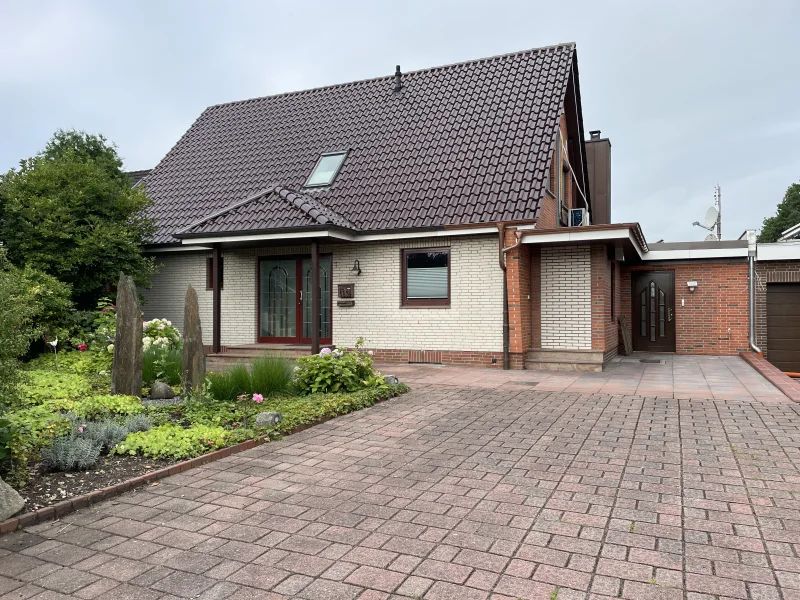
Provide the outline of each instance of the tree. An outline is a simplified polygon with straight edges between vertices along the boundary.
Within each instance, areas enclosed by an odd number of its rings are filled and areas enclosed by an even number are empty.
[[[0,176],[0,237],[13,264],[38,269],[72,286],[73,298],[80,307],[92,307],[107,286],[117,281],[121,270],[133,276],[137,284],[148,285],[154,262],[141,254],[141,246],[149,241],[154,231],[153,222],[144,214],[150,203],[142,188],[132,189],[115,147],[102,136],[73,131],[58,130],[41,154],[20,162],[20,167]]]
[[[799,223],[800,223],[800,183],[790,184],[787,190],[782,201],[778,206],[776,216],[764,218],[762,229],[759,236],[758,241],[767,243],[778,241],[782,232]]]

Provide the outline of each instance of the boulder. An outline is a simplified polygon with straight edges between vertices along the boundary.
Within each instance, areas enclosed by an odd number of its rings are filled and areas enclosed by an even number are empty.
[[[21,496],[0,478],[0,522],[10,518],[22,510],[25,504]]]
[[[142,348],[143,330],[137,290],[132,278],[121,272],[117,290],[116,311],[116,328],[112,374],[112,394],[117,394],[133,396],[140,396],[142,385]]]
[[[191,284],[187,289],[185,301],[183,343],[182,376],[184,393],[188,394],[196,390],[201,390],[204,383],[206,371],[206,362],[205,349],[203,344],[202,331],[199,309],[198,296]]]
[[[151,387],[149,397],[152,399],[171,399],[175,397],[175,393],[173,389],[167,384],[159,381],[155,381]]]
[[[282,415],[277,412],[261,412],[256,415],[255,423],[257,427],[267,427],[275,425],[282,421]]]

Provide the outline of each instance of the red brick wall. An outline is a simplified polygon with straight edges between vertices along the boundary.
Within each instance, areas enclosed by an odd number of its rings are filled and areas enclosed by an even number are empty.
[[[623,267],[620,291],[620,314],[627,316],[629,330],[632,321],[631,304],[631,271],[670,270],[675,271],[675,300],[676,352],[684,354],[732,355],[748,348],[748,268],[746,262],[731,263],[697,263],[673,265]],[[698,281],[696,292],[690,293],[686,285],[687,281]],[[686,306],[680,306],[683,298]]]
[[[541,229],[555,228],[559,226],[558,203],[557,199],[550,193],[544,192],[539,213],[537,227]],[[556,173],[555,168],[556,163],[555,154],[559,149],[554,147],[553,156],[551,160],[550,171],[550,190],[554,192],[557,179],[562,177],[562,173]],[[564,195],[564,203],[570,209],[573,205],[573,198],[574,194],[572,177],[568,174],[566,181],[567,183]],[[563,139],[566,140],[568,135],[566,114],[562,114],[560,124]],[[564,159],[562,165],[569,158],[564,153]]]
[[[605,362],[616,356],[619,342],[616,318],[612,313],[611,291],[612,262],[608,258],[608,250],[604,245],[591,246],[592,309],[592,350],[603,350]],[[614,304],[615,312],[619,304],[619,272],[615,274],[617,281],[614,291],[616,298]]]
[[[508,291],[509,326],[509,351],[511,355],[512,364],[524,365],[524,357],[531,344],[532,329],[531,324],[531,302],[530,298],[531,290],[530,248],[526,245],[520,245],[506,254],[506,271]],[[517,241],[514,228],[508,228],[505,233],[504,247],[509,247],[514,245]]]
[[[379,363],[406,363],[413,362],[452,365],[502,368],[503,356],[502,352],[482,352],[460,351],[431,350],[383,349],[374,349],[374,359]],[[522,364],[517,360],[512,360],[511,368],[523,368]]]
[[[767,317],[766,291],[768,283],[795,283],[800,282],[800,261],[758,261],[756,265],[756,284],[755,288],[756,318],[756,344],[768,360]]]

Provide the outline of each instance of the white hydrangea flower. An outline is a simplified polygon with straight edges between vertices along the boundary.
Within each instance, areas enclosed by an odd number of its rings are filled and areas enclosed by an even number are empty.
[[[113,353],[114,349],[114,344],[109,344],[107,347],[107,351],[111,353]]]

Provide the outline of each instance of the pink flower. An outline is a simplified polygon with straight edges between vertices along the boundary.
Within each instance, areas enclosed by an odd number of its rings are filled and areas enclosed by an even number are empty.
[[[371,350],[370,350],[366,353],[370,356],[373,356],[374,354],[375,353]]]
[[[102,310],[103,313],[106,313],[110,311],[111,310],[110,307],[104,307]]]
[[[86,427],[86,425],[81,425],[78,429],[78,431],[79,433],[83,433]]]
[[[320,355],[328,355],[332,354],[332,350],[329,348],[324,348],[320,351]]]
[[[260,394],[253,394],[253,401],[254,401],[259,404],[263,402],[263,396]]]
[[[82,343],[77,346],[77,347],[79,351],[83,352],[87,350],[87,345],[84,343]]]

